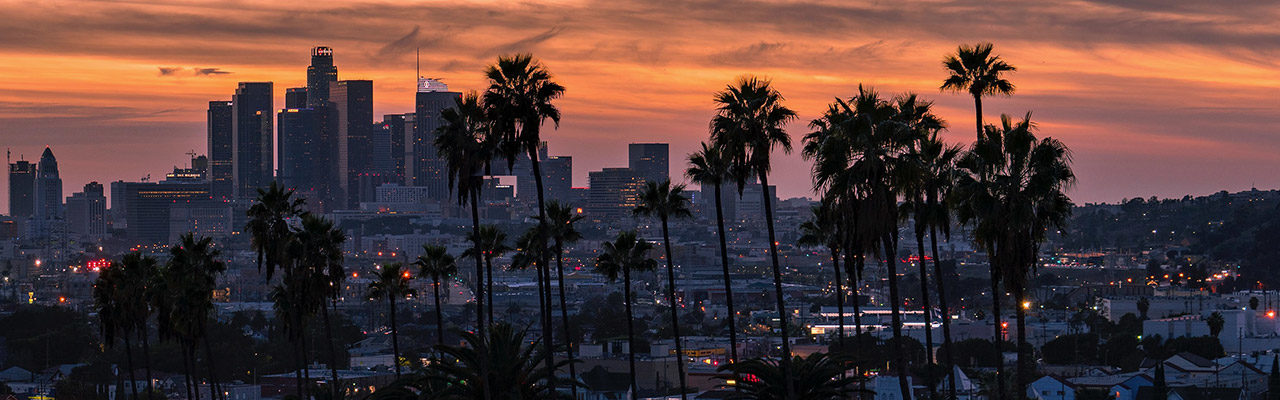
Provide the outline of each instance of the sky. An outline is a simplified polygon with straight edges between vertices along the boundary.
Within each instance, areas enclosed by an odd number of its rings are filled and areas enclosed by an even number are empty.
[[[938,90],[945,77],[942,59],[960,44],[992,42],[1000,56],[1016,67],[1014,96],[984,100],[985,120],[1031,112],[1041,135],[1060,139],[1070,147],[1079,183],[1070,192],[1077,203],[1113,202],[1132,197],[1174,197],[1280,186],[1280,137],[1276,133],[1280,77],[1280,9],[1265,1],[1100,0],[1027,2],[1011,0],[847,1],[693,0],[331,2],[327,1],[126,1],[0,0],[0,145],[31,161],[48,145],[59,159],[66,196],[90,181],[135,180],[188,164],[187,151],[206,153],[205,111],[209,100],[229,99],[238,81],[275,81],[276,107],[283,107],[284,88],[303,86],[311,46],[332,46],[341,79],[373,79],[375,115],[412,112],[416,48],[420,51],[421,75],[442,79],[456,91],[481,90],[487,85],[481,72],[500,55],[529,51],[542,61],[568,90],[557,103],[564,115],[557,130],[543,130],[552,154],[574,156],[574,186],[587,186],[587,171],[626,165],[627,142],[670,142],[673,177],[682,177],[685,157],[707,138],[707,124],[714,111],[713,94],[745,73],[769,78],[800,117],[788,127],[797,145],[812,120],[836,97],[851,97],[861,83],[889,96],[911,91],[929,99],[951,128],[942,137],[956,144],[974,140],[972,97]],[[797,154],[778,154],[772,179],[782,197],[813,196],[808,164]],[[7,184],[0,188],[0,209],[7,210]]]

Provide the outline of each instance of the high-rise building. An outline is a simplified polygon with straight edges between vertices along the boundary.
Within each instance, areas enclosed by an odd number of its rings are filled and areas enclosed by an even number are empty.
[[[309,108],[307,104],[308,102],[308,89],[305,87],[298,87],[294,88],[287,88],[285,95],[285,108],[296,109]]]
[[[568,156],[552,156],[546,158],[540,165],[544,178],[544,188],[546,191],[545,198],[567,203],[571,199],[570,190],[572,186],[572,157]],[[581,206],[581,204],[577,204],[574,206]]]
[[[113,216],[118,208],[122,208],[128,238],[135,244],[149,244],[168,243],[171,238],[171,210],[180,205],[189,207],[193,204],[211,207],[229,207],[227,203],[212,200],[209,190],[210,182],[188,178],[185,174],[175,173],[176,179],[168,179],[158,182],[129,182],[119,181],[111,183]]]
[[[726,182],[720,185],[721,207],[722,215],[726,221],[737,221],[737,203],[741,200],[736,187],[736,183]],[[702,185],[698,197],[698,204],[702,217],[711,220],[716,219],[715,198],[715,185]]]
[[[627,217],[639,202],[639,195],[644,185],[644,179],[628,168],[604,168],[603,170],[590,172],[589,177],[590,184],[585,211],[592,220],[605,221]]]
[[[632,143],[628,145],[629,155],[629,168],[646,181],[651,181],[660,183],[669,179],[669,145],[665,143]]]
[[[59,173],[57,161],[50,148],[46,146],[38,163],[35,182],[34,215],[37,219],[50,220],[62,218],[62,181]]]
[[[233,167],[234,154],[233,145],[233,112],[232,101],[210,101],[207,113],[207,155],[209,159],[209,177],[212,195],[216,199],[229,199],[233,194],[233,176],[234,172]]]
[[[406,123],[406,114],[389,114],[383,116],[382,129],[386,130],[390,143],[390,154],[392,179],[389,182],[404,184],[405,180],[406,142],[407,134],[406,128],[411,125]],[[411,135],[411,129],[407,132]]]
[[[307,70],[307,107],[317,109],[328,105],[330,92],[329,87],[331,82],[338,81],[338,72],[333,60],[333,52],[331,48],[323,46],[313,47],[311,54],[311,62]]]
[[[272,180],[273,170],[273,146],[271,126],[274,114],[273,107],[273,82],[240,82],[232,101],[232,143],[233,155],[232,160],[234,197],[240,199],[251,199],[255,197],[257,189],[268,186]]]
[[[13,217],[31,217],[34,213],[35,182],[36,170],[36,165],[24,160],[20,160],[9,165],[9,204],[10,208],[9,215]]]
[[[455,107],[461,94],[457,92],[450,92],[444,83],[433,79],[419,78],[415,100],[415,120],[412,141],[404,146],[411,146],[412,158],[407,164],[411,164],[412,181],[415,186],[424,186],[430,188],[435,199],[440,200],[445,199],[449,192],[445,162],[438,156],[434,143],[436,129],[442,125],[440,114],[444,109]]]
[[[77,192],[66,198],[66,216],[68,232],[79,237],[84,240],[100,240],[106,235],[106,199],[103,185],[95,181],[85,185],[82,192]]]
[[[371,80],[347,80],[336,82],[329,87],[330,91],[329,97],[334,131],[336,132],[337,152],[337,169],[344,207],[353,208],[361,201],[359,179],[360,174],[369,173],[372,167],[372,159],[370,155],[370,131],[373,125],[373,85]]]
[[[327,144],[319,140],[319,119],[315,110],[310,108],[286,108],[277,112],[277,142],[278,146],[277,157],[279,168],[277,172],[277,180],[287,188],[294,189],[310,200],[318,190],[323,182],[325,168],[331,168],[328,164],[320,164],[321,158],[326,150]]]

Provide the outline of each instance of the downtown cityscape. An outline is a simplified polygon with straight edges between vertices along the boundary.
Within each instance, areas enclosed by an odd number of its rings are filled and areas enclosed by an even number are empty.
[[[0,400],[525,399],[803,399],[1280,400],[1280,249],[1280,190],[1257,188],[1168,196],[1143,195],[1099,201],[1079,199],[1077,188],[1096,176],[1110,186],[1123,169],[1100,174],[1073,150],[1095,144],[1059,133],[1071,124],[1005,102],[1045,82],[1019,80],[1034,64],[999,41],[956,39],[930,58],[928,79],[880,86],[876,80],[829,88],[819,109],[800,108],[772,73],[725,73],[701,100],[706,116],[693,149],[656,137],[620,133],[585,145],[561,133],[573,80],[564,78],[556,58],[527,47],[497,50],[469,73],[484,79],[467,88],[440,77],[416,45],[399,44],[415,74],[388,82],[343,63],[368,51],[321,43],[289,50],[290,67],[273,69],[270,80],[237,81],[219,89],[223,95],[167,107],[204,114],[203,148],[136,160],[101,141],[99,158],[149,164],[145,176],[71,181],[93,173],[69,169],[62,149],[85,144],[52,138],[43,146],[7,146],[6,208],[0,216]],[[230,74],[215,68],[159,67],[159,76]],[[961,104],[972,121],[952,118],[937,102]]]

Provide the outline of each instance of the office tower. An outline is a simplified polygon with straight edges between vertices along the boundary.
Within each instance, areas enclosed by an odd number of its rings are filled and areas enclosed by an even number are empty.
[[[391,178],[390,182],[404,184],[405,182],[406,126],[406,114],[389,114],[383,116],[382,129],[386,130],[389,142],[389,155],[391,163]]]
[[[442,200],[448,197],[449,191],[445,162],[439,158],[434,144],[435,130],[442,125],[440,114],[444,109],[455,107],[461,94],[457,92],[450,92],[444,83],[433,79],[419,78],[415,100],[415,121],[412,141],[405,146],[412,146],[412,169],[413,185],[429,187],[437,200]]]
[[[337,145],[337,173],[342,195],[340,203],[345,207],[351,208],[356,207],[361,200],[359,186],[359,174],[370,172],[372,165],[370,154],[370,133],[373,123],[373,86],[371,80],[347,80],[335,82],[330,88],[329,99],[333,117],[332,121]]]
[[[737,211],[740,197],[736,187],[736,183],[726,182],[720,186],[721,206],[723,216],[726,221],[736,221],[738,216]],[[709,184],[701,186],[698,201],[700,213],[702,217],[713,221],[716,217],[715,200],[715,186]],[[757,190],[755,199],[758,204],[759,193]]]
[[[319,163],[319,157],[325,150],[326,144],[319,141],[319,121],[316,111],[310,108],[286,108],[277,112],[277,142],[278,146],[277,157],[279,168],[277,172],[277,181],[288,188],[297,190],[300,194],[309,199],[316,193],[325,175],[322,170],[331,166]]]
[[[214,198],[219,199],[229,199],[233,194],[233,137],[232,101],[210,101],[207,113],[207,154],[209,158],[209,172],[208,176],[211,183],[211,191]]]
[[[308,89],[305,87],[299,87],[295,88],[287,88],[285,96],[285,108],[296,109],[309,108],[307,104],[308,100]]]
[[[506,159],[496,159],[491,165],[492,175],[503,175],[516,177],[516,200],[520,203],[526,205],[536,205],[537,197],[537,188],[532,166],[527,152],[521,152],[515,156],[514,164],[509,164]],[[536,153],[539,159],[544,179],[544,189],[547,189],[548,172],[546,162],[549,158],[548,153],[548,147],[546,142],[541,142]],[[544,193],[547,199],[555,198]]]
[[[544,177],[544,186],[546,198],[556,200],[562,202],[567,202],[571,199],[570,190],[572,186],[572,157],[568,156],[552,156],[545,159],[540,166]],[[581,206],[581,204],[575,204],[575,206]]]
[[[34,215],[37,219],[48,220],[58,219],[62,217],[62,181],[59,174],[57,161],[50,148],[46,147],[38,163],[35,181]]]
[[[203,155],[192,158],[191,164],[191,168],[194,172],[199,174],[202,180],[208,180],[208,172],[209,164],[208,157]]]
[[[268,186],[272,180],[273,169],[272,132],[273,101],[272,94],[274,85],[270,82],[240,82],[232,101],[232,149],[233,185],[234,197],[238,199],[252,199],[256,197],[257,189]]]
[[[68,232],[79,237],[84,240],[98,240],[104,238],[106,231],[106,199],[103,185],[97,182],[90,182],[84,186],[83,191],[74,193],[66,199],[66,216]]]
[[[585,211],[592,220],[605,221],[628,217],[639,202],[639,194],[644,185],[644,180],[629,168],[605,168],[600,171],[589,172],[589,190]]]
[[[307,108],[318,109],[328,105],[330,92],[330,82],[338,81],[338,72],[333,60],[333,52],[331,48],[322,46],[313,47],[311,54],[311,63],[307,69]]]
[[[117,215],[116,208],[122,208],[127,236],[134,244],[149,244],[168,243],[171,238],[171,211],[176,207],[191,207],[195,205],[224,208],[230,211],[230,205],[220,201],[214,201],[210,195],[210,182],[187,178],[186,174],[174,173],[175,178],[156,182],[129,182],[119,181],[111,183],[112,205],[113,215]]]
[[[628,145],[629,155],[629,168],[646,181],[661,182],[669,179],[669,145],[665,143],[632,143]]]
[[[24,160],[20,160],[9,165],[9,215],[13,217],[31,217],[34,213],[35,182],[36,170],[36,165]]]
[[[394,161],[392,157],[392,132],[390,126],[383,122],[375,122],[371,128],[369,141],[370,145],[371,171],[372,172],[389,179],[394,176]]]
[[[764,210],[762,206],[762,186],[757,182],[749,182],[743,188],[742,195],[736,201],[735,219],[745,221],[760,221],[764,219]],[[776,186],[771,185],[768,187],[770,198],[771,206],[776,210],[778,206],[778,200],[776,196]],[[736,195],[736,192],[729,191],[732,193]]]

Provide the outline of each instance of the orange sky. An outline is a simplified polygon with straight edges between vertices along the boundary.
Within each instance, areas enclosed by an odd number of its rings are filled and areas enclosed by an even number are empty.
[[[574,156],[575,186],[586,186],[587,171],[625,164],[627,141],[670,141],[674,169],[705,137],[713,93],[743,73],[771,77],[801,118],[790,131],[798,141],[807,124],[835,96],[849,97],[861,82],[889,95],[911,90],[933,100],[953,129],[945,136],[952,141],[972,140],[972,99],[936,89],[945,75],[940,59],[962,42],[994,41],[998,53],[1017,67],[1015,96],[986,101],[987,119],[1033,111],[1044,135],[1060,138],[1073,149],[1079,183],[1072,193],[1078,202],[1117,201],[1124,197],[1205,194],[1220,190],[1280,187],[1280,139],[1274,133],[1280,72],[1280,25],[1272,24],[1280,10],[1266,2],[1236,1],[1229,5],[1157,0],[1036,2],[947,0],[874,2],[693,1],[425,2],[230,1],[102,2],[0,0],[0,143],[31,160],[48,144],[59,158],[67,195],[87,182],[160,176],[174,165],[184,165],[187,150],[205,151],[204,110],[208,100],[229,99],[237,81],[275,81],[278,107],[285,88],[303,85],[310,46],[332,46],[341,79],[373,79],[376,115],[412,111],[414,48],[420,48],[423,75],[441,78],[455,90],[483,89],[482,68],[500,54],[532,51],[569,90],[559,104],[564,115],[560,130],[545,133],[553,154]],[[809,195],[808,165],[795,154],[777,157],[774,181],[783,196]],[[0,210],[7,210],[7,196],[0,196]]]

